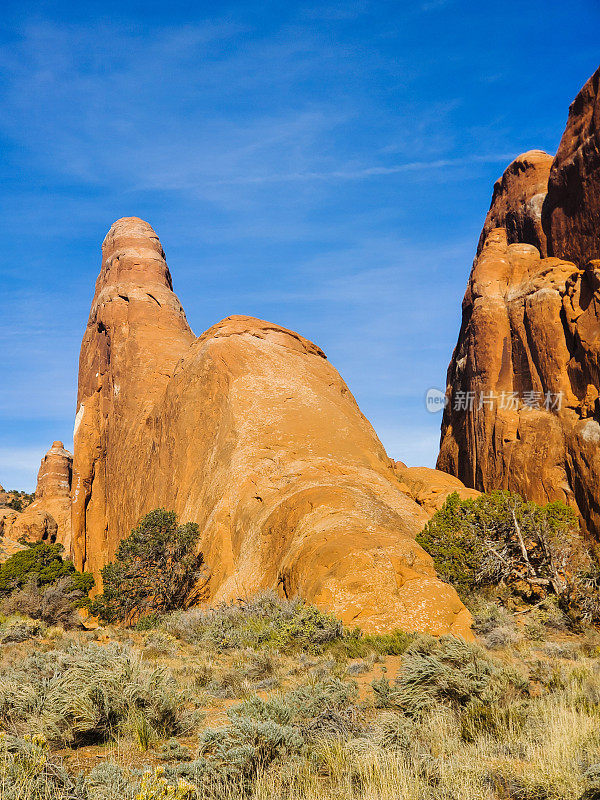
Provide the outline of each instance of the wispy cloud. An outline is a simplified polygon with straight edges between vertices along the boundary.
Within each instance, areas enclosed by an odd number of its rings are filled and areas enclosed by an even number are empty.
[[[0,92],[6,112],[0,120],[0,130],[29,150],[30,158],[44,169],[81,184],[111,189],[117,181],[122,191],[194,191],[217,205],[229,205],[232,198],[219,195],[218,187],[295,183],[356,181],[505,161],[505,153],[448,157],[444,150],[452,139],[442,120],[457,109],[455,100],[434,104],[436,113],[417,107],[412,100],[405,110],[407,124],[390,126],[372,107],[372,99],[355,79],[352,95],[346,89],[348,65],[358,54],[319,37],[309,26],[264,40],[236,21],[227,21],[168,28],[142,35],[107,23],[100,30],[40,23],[24,26],[16,46],[0,55],[0,68],[5,82]],[[365,116],[381,127],[378,162],[364,160],[354,133]],[[245,104],[244,93],[259,98],[265,89],[272,95],[283,89],[282,102]],[[336,94],[322,93],[315,82],[323,72],[341,88]],[[360,51],[363,69],[379,68],[379,54]],[[104,42],[110,42],[110,51],[119,54],[106,71]],[[405,161],[387,163],[393,152],[411,153]],[[286,91],[298,86],[298,100],[292,103]],[[302,91],[307,80],[316,86],[313,92]],[[405,79],[414,80],[407,65]]]
[[[340,169],[318,172],[301,172],[281,174],[260,175],[254,176],[248,175],[225,179],[216,182],[222,184],[252,184],[301,181],[360,180],[374,177],[391,176],[407,172],[420,172],[424,170],[439,170],[467,166],[471,164],[505,164],[515,157],[514,153],[499,153],[501,154],[477,155],[451,159],[439,159],[427,161],[414,161],[386,166],[367,166],[356,169]]]

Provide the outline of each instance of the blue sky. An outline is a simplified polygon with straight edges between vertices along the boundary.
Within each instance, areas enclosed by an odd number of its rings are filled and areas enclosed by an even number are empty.
[[[461,299],[494,181],[513,157],[528,148],[556,151],[571,99],[600,62],[600,4],[596,1],[536,2],[469,3],[456,0],[213,3],[5,2],[0,29],[0,482],[6,487],[33,488],[40,457],[55,438],[72,445],[78,352],[100,263],[100,242],[117,217],[135,215],[149,220],[161,238],[179,297],[197,334],[228,314],[245,313],[283,324],[318,342],[342,374],[391,455],[412,464],[435,464],[441,418],[424,410],[425,389],[445,385],[445,372],[458,332]]]

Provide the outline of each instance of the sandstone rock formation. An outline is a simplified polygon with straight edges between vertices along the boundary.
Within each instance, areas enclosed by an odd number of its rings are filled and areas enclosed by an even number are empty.
[[[548,171],[548,160],[537,155],[535,167],[529,153],[514,160],[496,187],[463,303],[463,318],[458,340],[448,371],[447,388],[448,404],[444,413],[438,468],[459,477],[466,485],[477,489],[508,488],[540,503],[559,498],[579,510],[585,528],[600,537],[600,405],[598,399],[600,383],[600,262],[599,215],[600,189],[598,73],[594,74],[571,106],[567,128],[550,170],[547,198],[539,205],[540,185]],[[528,198],[534,190],[538,198],[533,206]],[[531,164],[530,168],[515,170],[515,164]],[[511,222],[530,218],[531,224]]]
[[[195,339],[188,325],[182,308],[172,289],[171,278],[158,237],[146,222],[134,218],[119,221],[112,226],[103,243],[103,261],[80,354],[78,393],[74,435],[73,512],[73,551],[75,562],[97,573],[114,554],[117,544],[137,520],[141,485],[148,469],[146,447],[151,441],[146,430],[147,419],[154,406],[159,403],[177,364]]]
[[[161,245],[151,227],[135,217],[116,221],[104,241],[102,266],[81,351],[73,481],[73,552],[76,566],[97,572],[113,555],[118,543],[146,511],[159,506],[176,510],[181,520],[198,522],[202,548],[211,571],[204,598],[212,602],[239,598],[271,586],[288,595],[297,594],[367,630],[407,629],[470,635],[470,617],[452,588],[437,579],[429,556],[413,541],[428,515],[402,491],[386,453],[341,377],[316,345],[290,330],[250,317],[229,317],[195,338],[173,289]]]
[[[30,541],[56,541],[63,545],[65,552],[69,555],[71,548],[71,483],[72,457],[61,441],[55,441],[42,459],[39,471],[34,501],[21,512],[4,513],[0,526],[0,534],[16,542],[23,537]]]

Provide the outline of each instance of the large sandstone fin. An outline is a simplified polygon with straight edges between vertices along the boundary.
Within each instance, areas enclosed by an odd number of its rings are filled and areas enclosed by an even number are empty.
[[[583,268],[591,260],[600,258],[600,67],[584,85],[570,107],[566,128],[562,137],[549,175],[548,192],[543,211],[543,222],[548,241],[548,254],[571,260]]]

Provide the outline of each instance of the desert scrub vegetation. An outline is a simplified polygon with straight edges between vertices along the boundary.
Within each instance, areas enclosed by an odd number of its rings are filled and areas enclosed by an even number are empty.
[[[580,533],[577,518],[573,510],[560,502],[553,502],[543,506],[525,501],[518,495],[505,491],[493,491],[473,499],[461,500],[456,492],[451,494],[416,539],[432,557],[440,577],[455,586],[463,599],[469,599],[474,593],[492,589],[504,591],[506,598],[514,597],[528,603],[536,603],[553,594],[574,624],[600,621],[600,567],[595,548],[588,545]]]
[[[192,609],[176,613],[164,621],[164,627],[175,636],[189,642],[217,650],[270,647],[276,650],[293,648],[310,652],[322,651],[325,646],[343,638],[344,631],[341,622],[332,615],[322,612],[299,599],[282,600],[272,592],[265,592],[251,599],[223,605],[208,610]]]
[[[600,636],[592,629],[576,634],[552,595],[523,614],[482,599],[474,612],[478,645],[450,636],[407,635],[365,636],[298,600],[283,600],[268,592],[260,597],[206,611],[190,610],[157,616],[149,626],[103,626],[89,631],[49,627],[40,621],[13,617],[0,621],[0,693],[0,795],[5,800],[263,800],[446,800],[593,800],[600,795]]]
[[[4,492],[7,499],[4,502],[4,506],[16,511],[21,512],[33,502],[35,498],[35,493],[28,493],[24,491],[16,490],[8,490]]]
[[[597,702],[590,697],[592,683],[598,687],[598,676],[591,663],[565,674],[563,684],[536,697],[514,699],[504,707],[512,713],[500,713],[495,700],[486,704],[486,715],[465,717],[468,706],[458,708],[451,703],[436,705],[414,718],[399,710],[373,708],[369,697],[359,700],[356,685],[342,681],[314,681],[268,698],[255,697],[229,709],[225,726],[200,730],[194,752],[171,743],[166,761],[160,768],[128,769],[108,761],[83,774],[71,775],[49,751],[48,745],[8,736],[9,746],[0,751],[0,786],[7,786],[6,800],[31,800],[44,797],[59,800],[106,800],[113,797],[150,800],[166,798],[251,800],[356,800],[360,798],[384,800],[498,800],[510,797],[525,800],[592,800],[600,789],[600,739]]]
[[[375,705],[384,708],[397,708],[410,717],[418,717],[437,707],[448,705],[456,709],[510,699],[523,694],[527,689],[527,680],[517,671],[508,669],[500,663],[495,662],[482,648],[452,636],[443,636],[437,639],[421,635],[411,644],[402,657],[400,669],[393,684],[385,677],[372,683],[376,696]]]
[[[0,613],[4,615],[13,615],[18,614],[50,624],[60,624],[67,628],[79,625],[79,620],[76,613],[77,609],[89,606],[89,593],[95,584],[92,574],[78,572],[71,561],[63,558],[63,546],[58,544],[43,542],[26,543],[26,548],[12,555],[0,567]]]
[[[42,587],[54,584],[65,578],[69,579],[73,591],[80,591],[86,594],[94,585],[93,576],[89,573],[80,573],[76,571],[72,561],[63,558],[63,546],[57,543],[53,544],[41,541],[25,543],[26,547],[11,556],[0,565],[0,597],[6,597],[16,590],[22,589],[34,580],[36,586]]]

